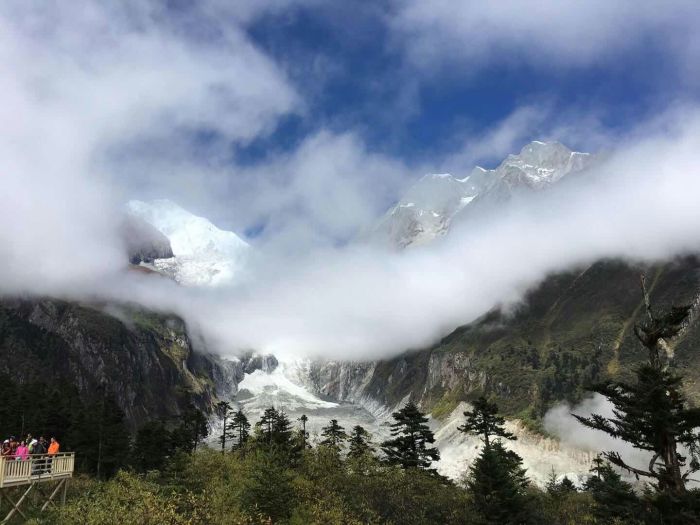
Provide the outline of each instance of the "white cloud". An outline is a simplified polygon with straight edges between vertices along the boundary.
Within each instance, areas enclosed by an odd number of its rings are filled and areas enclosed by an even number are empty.
[[[206,12],[190,9],[186,22],[166,13],[159,2],[132,2],[112,4],[85,1],[70,3],[9,1],[0,5],[0,118],[5,124],[0,131],[0,162],[2,166],[2,205],[0,227],[0,273],[19,284],[29,280],[34,285],[80,280],[115,270],[121,263],[119,240],[115,236],[120,207],[118,158],[113,153],[138,146],[148,150],[148,143],[168,143],[174,151],[190,132],[204,128],[224,135],[229,141],[246,141],[270,130],[280,116],[300,109],[299,97],[273,62],[254,47],[236,24],[206,19]],[[184,22],[193,26],[207,21],[207,39],[183,26]]]
[[[399,47],[406,49],[409,59],[421,68],[432,69],[435,65],[461,64],[469,68],[482,66],[493,60],[542,66],[565,66],[596,65],[607,59],[619,57],[625,51],[654,44],[671,51],[670,57],[677,57],[681,63],[691,63],[699,57],[695,27],[700,19],[700,6],[692,0],[675,0],[667,2],[650,2],[593,0],[584,2],[572,0],[547,0],[535,2],[527,0],[504,0],[496,2],[454,2],[447,0],[408,0],[394,3],[394,12],[389,22]],[[654,70],[650,63],[650,76]]]
[[[348,358],[385,356],[427,344],[497,304],[513,300],[548,273],[603,257],[660,258],[699,248],[700,209],[695,200],[700,191],[696,168],[700,149],[700,112],[693,105],[671,112],[618,146],[618,150],[587,183],[571,184],[454,232],[445,242],[401,254],[389,254],[357,246],[315,248],[316,240],[346,238],[384,209],[398,188],[404,168],[402,162],[371,152],[353,133],[317,132],[292,152],[273,156],[257,167],[223,166],[227,157],[215,148],[215,159],[192,158],[187,132],[202,127],[223,135],[228,141],[243,142],[267,132],[281,115],[303,110],[303,101],[274,64],[248,41],[238,25],[196,10],[180,21],[150,4],[128,4],[128,9],[109,9],[93,2],[64,11],[49,3],[34,9],[18,1],[0,6],[0,119],[9,124],[0,129],[0,270],[3,290],[136,301],[155,308],[175,310],[200,329],[219,352],[234,353],[242,349]],[[136,168],[152,169],[162,188],[169,177],[186,192],[201,192],[201,203],[214,199],[218,211],[232,205],[255,220],[270,219],[264,254],[273,254],[253,269],[251,279],[237,288],[208,291],[185,289],[163,281],[122,274],[124,256],[115,234],[123,188],[118,175],[133,175]],[[464,166],[473,158],[510,149],[541,116],[527,107],[467,147],[454,163]],[[573,129],[569,122],[557,122],[556,129]],[[183,22],[200,29],[185,32]]]
[[[577,449],[595,452],[611,451],[619,453],[623,459],[632,466],[643,469],[647,469],[651,455],[646,451],[636,449],[629,443],[612,437],[605,433],[583,426],[572,414],[589,417],[593,414],[598,414],[608,418],[614,417],[612,404],[600,394],[596,394],[574,406],[564,403],[555,406],[546,413],[543,422],[546,431],[558,437],[563,444]]]

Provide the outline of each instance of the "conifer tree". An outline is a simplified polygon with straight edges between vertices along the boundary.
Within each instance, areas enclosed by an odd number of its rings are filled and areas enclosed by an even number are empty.
[[[514,435],[506,431],[503,427],[505,423],[505,419],[498,415],[498,406],[494,403],[489,403],[485,397],[483,395],[473,402],[473,410],[463,412],[466,419],[464,424],[457,429],[462,432],[477,435],[481,437],[485,445],[489,446],[491,436],[498,437],[502,437],[511,440],[516,439]]]
[[[214,407],[214,411],[217,416],[222,422],[222,432],[219,437],[219,441],[221,444],[221,449],[222,455],[225,451],[227,438],[231,437],[230,434],[228,422],[231,416],[232,410],[231,403],[224,401],[219,401]]]
[[[338,421],[336,419],[332,419],[328,426],[322,428],[322,435],[324,439],[319,443],[333,450],[338,454],[342,451],[345,441],[349,438],[343,427],[339,425]]]
[[[500,440],[495,440],[484,447],[470,468],[466,483],[468,489],[472,496],[474,510],[480,517],[482,523],[495,524],[519,524],[531,522],[531,511],[526,492],[529,482],[526,476],[526,471],[522,467],[522,459],[516,453],[504,448]]]
[[[242,410],[238,410],[232,417],[228,427],[230,436],[234,441],[232,447],[233,450],[239,450],[243,448],[248,440],[251,426],[246,416]]]
[[[634,517],[641,509],[639,501],[630,484],[622,480],[620,475],[610,465],[599,456],[594,459],[591,470],[593,474],[587,481],[585,485],[586,490],[592,495],[595,502],[594,515],[603,523],[610,523],[616,520],[628,520]]]
[[[573,482],[565,475],[560,482],[558,481],[553,467],[545,487],[547,494],[555,498],[560,498],[569,494],[577,492],[577,489]]]
[[[371,453],[372,452],[371,439],[370,433],[360,425],[357,425],[353,427],[349,440],[349,445],[348,458],[359,458]]]
[[[195,451],[199,443],[208,436],[209,431],[207,418],[204,413],[191,403],[180,416],[180,424],[172,431],[173,446],[188,453]]]
[[[609,381],[596,386],[592,390],[605,396],[614,406],[614,416],[609,418],[594,413],[591,417],[574,416],[584,425],[604,432],[651,454],[651,459],[646,469],[634,468],[615,452],[606,452],[602,455],[612,464],[652,481],[660,492],[673,497],[682,496],[686,490],[685,485],[690,475],[700,469],[697,454],[698,434],[697,429],[700,425],[700,409],[689,407],[681,389],[683,379],[673,372],[668,364],[664,363],[662,352],[667,349],[667,342],[679,334],[688,318],[691,307],[673,307],[665,313],[658,315],[652,309],[642,276],[642,287],[647,319],[634,327],[635,335],[648,352],[648,360],[633,371],[636,379],[633,383]],[[691,453],[690,463],[678,450],[679,446],[685,446]]]
[[[472,411],[463,412],[467,421],[458,429],[463,432],[481,437],[484,443],[483,449],[470,468],[466,483],[468,489],[472,494],[474,509],[484,523],[526,523],[530,518],[531,513],[525,490],[529,483],[522,465],[522,459],[516,453],[504,448],[501,439],[516,440],[515,436],[504,429],[505,419],[498,415],[498,408],[496,404],[490,403],[482,396],[474,402]]]
[[[165,425],[162,421],[151,421],[144,424],[137,432],[132,453],[133,466],[139,471],[144,472],[151,470],[161,470],[164,466],[171,450],[171,435]]]
[[[392,414],[395,422],[390,425],[392,438],[381,443],[381,447],[389,463],[400,465],[403,469],[412,468],[429,469],[432,462],[440,459],[439,449],[427,446],[435,442],[434,435],[427,424],[428,420],[413,402],[409,402],[400,410]]]
[[[113,396],[104,389],[100,387],[100,395],[95,402],[85,407],[83,432],[76,448],[81,451],[85,461],[93,467],[88,470],[93,470],[98,478],[108,478],[115,474],[118,469],[126,463],[130,450],[130,436],[124,421],[124,414],[117,404]]]
[[[306,430],[306,424],[309,418],[303,413],[298,420],[302,423],[302,426],[300,435],[301,441],[301,448],[306,450],[307,446],[308,434]]]
[[[259,441],[270,447],[275,447],[288,450],[291,446],[292,430],[290,421],[283,411],[279,411],[273,407],[269,407],[263,414],[259,422],[256,423],[256,428],[259,434]]]

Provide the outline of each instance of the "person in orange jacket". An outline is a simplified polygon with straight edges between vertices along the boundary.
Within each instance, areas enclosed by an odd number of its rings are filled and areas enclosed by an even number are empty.
[[[60,448],[60,444],[58,442],[55,438],[56,437],[51,437],[50,444],[48,448],[48,454],[50,455],[54,455],[58,453]]]

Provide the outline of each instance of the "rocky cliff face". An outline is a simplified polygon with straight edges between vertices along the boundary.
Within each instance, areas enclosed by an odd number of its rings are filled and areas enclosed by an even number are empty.
[[[131,427],[135,428],[148,419],[175,417],[190,400],[203,409],[208,409],[214,401],[218,385],[235,385],[244,373],[235,363],[227,363],[216,357],[195,352],[182,321],[177,317],[161,315],[127,306],[109,305],[84,305],[49,299],[34,300],[6,299],[0,302],[0,372],[20,381],[36,379],[49,383],[67,381],[75,384],[83,395],[91,396],[101,387],[107,388],[124,411]]]
[[[309,367],[308,384],[317,392],[336,400],[356,402],[375,411],[386,411],[412,398],[436,418],[447,417],[460,402],[468,401],[483,393],[496,397],[502,409],[510,416],[535,424],[552,404],[562,400],[576,401],[586,394],[587,385],[605,378],[625,376],[633,365],[646,357],[633,335],[633,326],[643,313],[639,281],[640,272],[647,272],[653,301],[661,305],[698,303],[700,295],[700,261],[692,256],[671,263],[642,267],[615,261],[604,261],[570,272],[551,276],[529,293],[521,304],[493,311],[476,322],[459,328],[431,348],[405,354],[393,359],[368,363],[346,362],[316,362]],[[700,401],[700,330],[696,317],[674,344],[675,364],[685,372],[687,392],[695,402]]]

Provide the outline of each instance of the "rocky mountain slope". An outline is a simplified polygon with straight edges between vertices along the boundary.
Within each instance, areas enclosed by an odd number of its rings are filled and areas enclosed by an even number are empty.
[[[208,411],[217,394],[217,384],[235,384],[236,370],[215,356],[195,352],[182,320],[173,316],[164,316],[130,306],[81,304],[51,299],[5,299],[0,302],[0,374],[6,374],[19,382],[38,380],[51,384],[63,381],[75,384],[82,395],[89,397],[103,387],[112,395],[124,413],[132,430],[150,419],[175,417],[190,401]]]
[[[633,326],[643,313],[639,277],[643,270],[648,276],[652,299],[659,305],[682,304],[700,304],[700,261],[693,256],[672,262],[642,267],[618,261],[601,261],[590,266],[551,276],[527,294],[523,302],[513,307],[496,309],[475,322],[459,328],[432,347],[390,359],[371,363],[316,362],[310,371],[309,380],[315,390],[334,399],[352,400],[372,406],[394,406],[409,398],[418,402],[436,418],[446,417],[461,402],[486,394],[495,398],[505,413],[537,427],[541,417],[554,402],[565,400],[575,402],[585,395],[587,385],[605,378],[625,376],[636,363],[646,358],[633,333]],[[694,403],[700,402],[700,327],[695,318],[675,344],[674,362],[687,377],[686,388]]]

